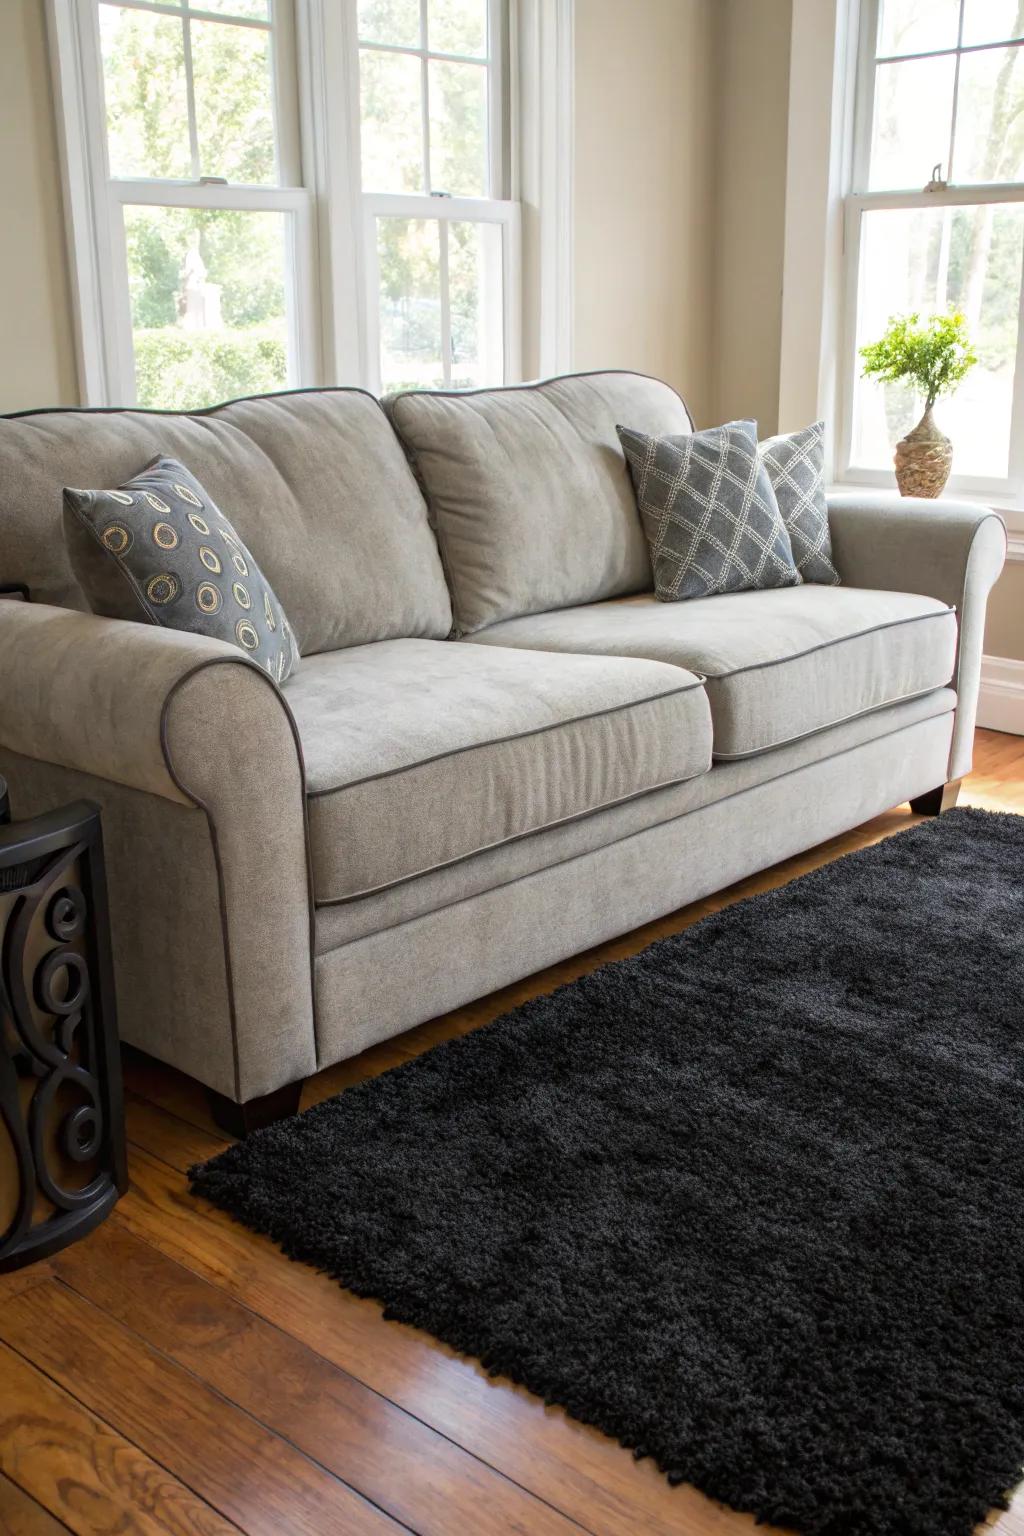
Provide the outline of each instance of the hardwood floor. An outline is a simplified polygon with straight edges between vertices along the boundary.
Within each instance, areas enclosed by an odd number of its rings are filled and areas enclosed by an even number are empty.
[[[188,1194],[183,1172],[224,1145],[194,1084],[167,1069],[131,1058],[126,1066],[132,1188],[103,1227],[51,1261],[0,1279],[0,1531],[16,1536],[123,1533],[377,1536],[409,1530],[421,1536],[680,1536],[752,1536],[756,1524],[685,1487],[672,1489],[650,1462],[637,1463],[616,1444],[410,1328],[384,1320],[378,1306],[350,1295]],[[429,1024],[323,1074],[306,1086],[304,1105],[326,1097],[592,968],[681,929],[710,912],[904,828],[914,820],[906,806],[707,900]],[[1024,738],[979,731],[975,771],[965,784],[960,803],[1024,812]],[[1007,1512],[991,1517],[985,1531],[1024,1536],[1024,1491]]]

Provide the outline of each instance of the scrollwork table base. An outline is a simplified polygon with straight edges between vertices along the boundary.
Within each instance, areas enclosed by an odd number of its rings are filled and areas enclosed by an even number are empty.
[[[43,1258],[89,1231],[102,1220],[128,1186],[121,1081],[99,808],[85,801],[17,824],[8,821],[5,784],[0,778],[0,1273]]]

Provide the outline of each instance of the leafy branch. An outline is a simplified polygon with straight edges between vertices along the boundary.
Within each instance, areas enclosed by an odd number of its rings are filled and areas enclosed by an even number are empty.
[[[891,317],[880,340],[860,348],[864,375],[877,377],[883,384],[911,379],[925,396],[927,409],[931,408],[940,394],[951,392],[978,361],[968,334],[964,315],[957,309],[937,314],[922,322],[919,313]]]

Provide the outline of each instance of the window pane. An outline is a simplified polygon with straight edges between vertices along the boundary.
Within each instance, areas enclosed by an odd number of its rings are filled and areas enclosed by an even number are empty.
[[[236,397],[286,387],[288,378],[285,259],[287,215],[281,213],[127,207],[125,217],[137,398],[142,406],[191,409]]]
[[[184,63],[184,23],[172,17],[103,4],[99,12],[110,169],[114,177],[190,178],[193,174],[188,125],[187,94]]]
[[[876,67],[874,113],[869,184],[871,189],[922,189],[929,180],[934,164],[948,165],[955,62],[954,55],[882,65]]]
[[[448,224],[451,343],[451,385],[457,389],[501,384],[504,375],[501,228],[494,224],[474,224],[459,221]]]
[[[486,66],[430,60],[429,67],[431,190],[466,196],[485,196],[488,190],[486,96],[487,79]]]
[[[963,44],[975,44],[1007,40],[1024,35],[1024,29],[1018,24],[1019,0],[965,0]]]
[[[1024,227],[1024,204],[917,210],[874,210],[863,214],[861,279],[857,321],[857,347],[879,338],[892,314],[918,311],[924,316],[954,304],[964,311],[979,362],[951,397],[941,397],[936,407],[936,420],[954,444],[954,474],[1003,478],[1007,475]],[[924,401],[907,386],[886,386],[858,377],[855,388],[853,463],[858,466],[891,470],[895,442],[920,419]]]
[[[437,52],[445,52],[484,57],[487,51],[487,0],[428,0],[427,32],[429,50]]]
[[[398,46],[421,47],[419,0],[358,0],[358,34],[361,41],[384,43]]]
[[[233,182],[272,183],[277,179],[269,31],[260,29],[192,20],[190,28],[201,175],[222,176]]]
[[[419,59],[408,55],[378,52],[363,49],[360,58],[362,186],[365,191],[386,192],[425,192],[423,162],[421,68]]]
[[[955,47],[957,43],[959,20],[959,0],[881,0],[877,52],[880,57]],[[989,5],[991,0],[981,0],[982,5]]]
[[[442,350],[439,228],[437,221],[386,216],[378,218],[379,303],[381,382],[384,389],[441,387],[445,383]]]
[[[963,54],[961,64],[953,174],[953,180],[986,183],[1024,179],[1024,51],[1020,47]]]

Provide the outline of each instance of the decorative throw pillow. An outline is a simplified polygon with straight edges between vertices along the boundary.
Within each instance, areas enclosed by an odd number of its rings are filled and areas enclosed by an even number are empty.
[[[64,533],[72,565],[93,612],[109,617],[137,620],[226,640],[238,646],[280,684],[290,675],[299,657],[294,635],[277,598],[249,550],[197,480],[179,461],[161,456],[116,489],[64,489]]]
[[[759,443],[758,452],[766,468],[791,541],[794,560],[803,582],[839,585],[840,578],[832,561],[828,514],[824,486],[824,421],[820,421],[796,433],[775,436]]]
[[[799,584],[790,542],[766,469],[757,452],[756,422],[742,421],[686,435],[654,437],[619,426],[618,433],[629,465],[651,554],[657,598],[667,602],[739,591]]]

